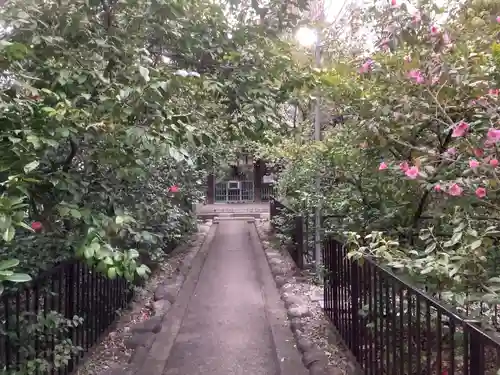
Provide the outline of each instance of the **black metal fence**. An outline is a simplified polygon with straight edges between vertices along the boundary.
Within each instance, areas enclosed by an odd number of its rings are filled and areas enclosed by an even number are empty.
[[[495,332],[481,329],[481,323],[461,316],[448,306],[415,288],[401,277],[370,259],[348,259],[346,247],[332,237],[324,240],[323,249],[324,264],[326,268],[324,283],[324,310],[366,374],[375,375],[389,374],[400,375],[496,375],[500,367],[500,340]]]
[[[270,216],[272,228],[277,233],[283,235],[283,239],[288,240],[286,243],[286,247],[290,255],[298,268],[302,269],[304,266],[304,249],[305,245],[304,240],[304,221],[302,216],[290,208],[281,203],[272,197],[270,200]],[[281,219],[277,222],[278,217]]]
[[[79,261],[68,261],[59,265],[16,290],[6,291],[0,298],[0,374],[20,373],[25,374],[52,374],[64,375],[72,373],[83,353],[100,340],[100,337],[115,320],[119,310],[126,307],[133,297],[133,291],[128,282],[123,278],[110,279]]]

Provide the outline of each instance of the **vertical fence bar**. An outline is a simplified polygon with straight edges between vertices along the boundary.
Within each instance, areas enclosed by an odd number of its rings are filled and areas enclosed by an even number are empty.
[[[360,344],[359,337],[360,333],[359,326],[359,312],[360,308],[359,303],[360,292],[359,285],[359,267],[357,261],[349,261],[351,274],[350,280],[351,298],[351,346],[352,352],[359,361],[360,355]]]
[[[4,315],[5,313],[5,319],[4,328],[7,333],[10,331],[10,302],[9,298],[7,294],[5,294],[2,299],[5,310]],[[8,333],[5,337],[5,362],[7,370],[11,369],[11,341],[9,336]]]
[[[303,228],[303,216],[297,215],[294,219],[295,245],[296,251],[295,249],[296,257],[296,264],[299,269],[304,269],[304,254],[303,249],[304,245]]]
[[[15,349],[16,355],[16,365],[20,363],[21,362],[20,349],[20,345],[22,341],[21,332],[21,319],[22,321],[21,310],[20,291],[16,289],[15,296],[15,310],[16,320],[15,318],[17,340],[18,342]]]
[[[485,370],[484,343],[480,334],[476,331],[472,329],[468,329],[467,335],[469,336],[469,351],[470,375],[485,375]]]
[[[276,212],[276,202],[274,198],[275,197],[271,197],[269,201],[270,209],[270,221],[271,229],[274,231],[276,229],[274,225],[273,219],[274,219],[277,213]]]

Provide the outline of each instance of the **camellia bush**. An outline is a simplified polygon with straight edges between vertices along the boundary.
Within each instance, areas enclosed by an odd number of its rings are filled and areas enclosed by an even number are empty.
[[[493,1],[450,2],[444,5],[429,1],[421,2],[418,8],[399,1],[376,1],[372,7],[358,9],[356,22],[365,25],[373,42],[372,48],[359,53],[359,44],[349,50],[349,41],[344,41],[343,49],[326,49],[324,64],[309,92],[319,92],[330,113],[343,116],[344,124],[325,126],[321,143],[307,139],[311,131],[304,131],[305,137],[288,139],[266,149],[267,155],[283,165],[278,190],[290,199],[296,210],[311,212],[320,201],[325,215],[342,215],[343,219],[326,226],[325,230],[335,232],[352,245],[352,256],[370,255],[412,277],[417,284],[459,305],[479,300],[497,303],[500,277],[498,241],[499,177],[498,144],[500,140],[499,106],[500,80],[500,5]],[[320,174],[323,188],[318,193],[314,187],[314,177]]]

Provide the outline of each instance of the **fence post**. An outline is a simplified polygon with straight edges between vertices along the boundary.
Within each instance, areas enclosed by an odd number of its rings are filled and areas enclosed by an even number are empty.
[[[66,286],[65,294],[67,298],[66,301],[66,318],[72,320],[76,314],[75,310],[75,293],[77,293],[79,286],[78,284],[75,284],[75,270],[77,267],[77,262],[70,262],[65,270],[66,274],[65,280]],[[70,336],[73,344],[77,346],[77,331],[80,327],[72,327],[69,331]],[[69,359],[67,366],[67,370],[69,373],[73,371],[76,363],[76,359],[73,355],[70,361]]]
[[[469,374],[478,375],[485,375],[485,365],[484,350],[485,348],[480,335],[473,329],[469,329],[469,333],[470,341],[469,339],[470,359],[470,367]]]
[[[272,230],[274,231],[275,228],[273,223],[273,219],[276,215],[276,206],[274,197],[270,197],[269,203],[270,205],[270,225]]]
[[[330,277],[330,286],[332,289],[332,313],[334,321],[336,327],[338,327],[340,322],[340,313],[339,308],[340,308],[338,291],[339,285],[340,287],[339,272],[340,272],[338,259],[340,254],[338,250],[337,246],[332,246],[335,244],[331,238],[326,241],[328,241],[328,249],[330,260],[328,267],[331,268],[328,270]]]
[[[304,241],[303,232],[303,217],[299,215],[295,217],[295,242],[297,259],[296,260],[296,264],[299,269],[303,269],[304,265],[303,252]]]
[[[350,281],[351,293],[351,337],[352,347],[350,348],[355,357],[355,358],[359,358],[360,349],[359,346],[360,341],[359,338],[360,333],[359,326],[359,299],[360,295],[359,282],[359,267],[357,261],[353,260],[349,261],[351,268],[351,276]]]

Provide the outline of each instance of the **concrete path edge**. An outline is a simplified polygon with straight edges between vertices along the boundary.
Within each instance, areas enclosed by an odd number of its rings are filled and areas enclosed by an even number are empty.
[[[265,303],[266,313],[271,330],[281,375],[304,375],[308,373],[302,362],[300,354],[296,346],[294,337],[289,327],[286,310],[281,299],[270,271],[268,262],[259,237],[255,224],[250,224],[250,239],[256,262],[258,273],[261,280],[262,290]]]
[[[146,342],[135,350],[134,354],[131,359],[128,366],[121,374],[126,375],[161,375],[163,372],[172,348],[181,326],[183,318],[191,297],[196,287],[200,274],[217,231],[219,225],[211,225],[209,232],[204,238],[199,250],[191,263],[189,271],[182,281],[181,285],[176,285],[177,291],[174,301],[172,300],[170,308],[162,316],[154,317],[159,321],[155,322],[158,328],[154,335],[150,336]]]
[[[306,324],[303,318],[310,316],[309,308],[302,304],[302,300],[295,297],[292,293],[288,293],[290,276],[289,275],[293,273],[293,269],[287,267],[287,262],[284,262],[283,255],[271,248],[265,247],[262,242],[263,240],[255,224],[255,232],[263,249],[262,253],[269,267],[276,286],[279,290],[279,294],[284,304],[289,322],[289,328],[293,335],[296,345],[302,356],[302,363],[308,369],[309,375],[330,375],[331,373],[327,365],[328,361],[325,353],[319,348],[307,339],[303,332],[304,327]],[[335,374],[339,373],[335,370]]]

